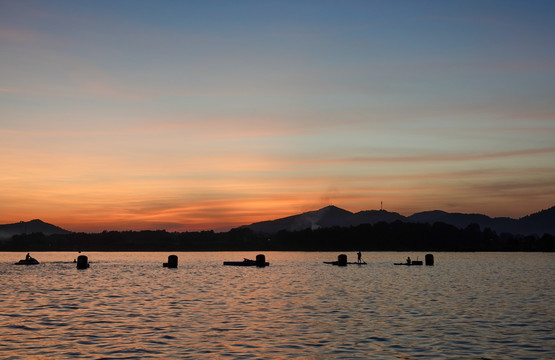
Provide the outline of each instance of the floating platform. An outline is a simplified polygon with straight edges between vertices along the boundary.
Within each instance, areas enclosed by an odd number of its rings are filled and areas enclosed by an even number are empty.
[[[15,265],[35,265],[39,264],[39,261],[33,258],[31,258],[27,260],[23,259],[15,263]]]
[[[368,264],[364,261],[350,262],[347,261],[347,255],[345,254],[340,254],[337,261],[324,261],[325,264],[329,264],[338,266],[355,265],[364,265]]]

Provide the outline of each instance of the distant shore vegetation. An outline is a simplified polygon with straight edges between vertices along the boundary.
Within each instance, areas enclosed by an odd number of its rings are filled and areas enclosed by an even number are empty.
[[[390,223],[382,222],[349,227],[335,227],[294,231],[282,231],[272,234],[255,232],[249,228],[238,228],[225,232],[204,231],[194,232],[168,232],[164,230],[150,231],[106,231],[99,233],[76,233],[45,235],[41,233],[20,234],[0,241],[0,251],[187,251],[360,251],[530,251],[551,252],[555,251],[555,237],[550,234],[522,236],[505,233],[498,233],[488,228],[481,229],[476,223],[461,229],[451,225],[439,222],[432,224],[396,222]]]

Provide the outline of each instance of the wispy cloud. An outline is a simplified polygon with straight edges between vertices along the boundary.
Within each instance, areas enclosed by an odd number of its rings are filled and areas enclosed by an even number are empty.
[[[315,162],[334,163],[398,163],[396,162],[404,163],[433,162],[458,162],[465,161],[486,160],[524,156],[535,155],[539,155],[555,153],[555,148],[543,148],[539,149],[530,149],[499,152],[491,152],[443,154],[438,154],[407,156],[391,156],[369,157],[353,157],[345,158],[316,160]]]

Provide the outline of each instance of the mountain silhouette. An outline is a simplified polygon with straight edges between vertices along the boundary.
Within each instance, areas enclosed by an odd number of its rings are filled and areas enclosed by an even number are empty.
[[[42,233],[45,235],[60,234],[67,234],[71,233],[70,231],[63,229],[59,227],[42,221],[38,219],[35,219],[27,222],[23,221],[17,223],[0,225],[0,238],[9,238],[15,235],[21,234]]]
[[[273,234],[283,230],[288,231],[295,231],[309,229],[327,228],[337,226],[343,227],[356,226],[363,224],[375,224],[379,222],[391,223],[396,221],[416,223],[424,223],[433,224],[438,222],[448,224],[463,229],[472,224],[477,224],[482,229],[489,228],[499,233],[507,233],[525,235],[532,235],[555,234],[555,207],[532,214],[519,219],[503,217],[492,218],[486,215],[478,214],[451,213],[439,210],[420,212],[407,217],[394,212],[390,212],[383,210],[367,210],[354,213],[332,205],[321,209],[274,220],[264,221],[243,226],[240,228],[249,228],[255,232]]]
[[[409,250],[432,251],[555,251],[555,228],[555,207],[526,216],[520,219],[494,218],[478,214],[449,213],[442,211],[427,211],[406,217],[397,213],[380,210],[361,211],[354,213],[332,205],[318,210],[232,229],[227,232],[201,231],[197,232],[168,232],[164,230],[122,231],[104,231],[100,233],[74,233],[38,220],[0,226],[4,238],[0,239],[0,251],[74,251],[78,249],[89,251],[231,251],[344,251],[348,250],[379,251],[405,251]]]
[[[308,229],[312,229],[327,228],[337,226],[342,227],[357,226],[361,224],[374,224],[383,221],[388,222],[399,221],[407,221],[407,218],[397,213],[380,210],[370,210],[353,213],[335,206],[331,205],[321,209],[274,220],[258,222],[241,228],[249,228],[255,232],[274,233],[284,230],[289,231],[296,231]]]
[[[354,214],[352,220],[350,224],[352,226],[357,226],[361,224],[373,224],[381,222],[407,221],[406,217],[395,212],[390,212],[383,210],[365,210]]]
[[[397,213],[384,210],[368,210],[355,213],[330,205],[318,210],[303,213],[273,220],[264,221],[242,226],[236,229],[250,229],[256,233],[267,234],[275,234],[281,231],[297,231],[309,229],[315,230],[336,227],[355,227],[363,224],[390,223],[396,222],[433,224],[438,223],[444,223],[460,229],[464,229],[473,224],[477,224],[482,230],[488,228],[500,234],[505,233],[516,235],[532,235],[555,234],[555,206],[517,219],[502,217],[492,218],[482,214],[451,213],[439,210],[419,212],[407,217]],[[51,224],[36,219],[31,221],[0,225],[0,239],[8,239],[14,235],[23,234],[41,233],[45,235],[71,234],[72,232]]]
[[[555,206],[548,209],[520,218],[518,221],[521,226],[529,231],[533,229],[544,229],[544,233],[555,234]]]
[[[243,226],[251,229],[256,232],[271,233],[275,233],[282,230],[293,231],[308,229],[313,229],[324,228],[336,226],[348,226],[353,213],[334,206],[328,206],[318,210],[304,213],[274,220],[258,222],[247,226]]]
[[[481,228],[488,227],[492,228],[495,227],[511,228],[515,226],[517,220],[506,218],[491,218],[485,215],[479,214],[449,213],[438,209],[434,211],[429,211],[416,213],[408,217],[409,221],[420,223],[432,223],[441,222],[453,225],[459,228],[465,228],[471,224],[478,224]]]

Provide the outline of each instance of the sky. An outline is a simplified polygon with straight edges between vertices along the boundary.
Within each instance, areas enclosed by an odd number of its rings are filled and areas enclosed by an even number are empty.
[[[94,232],[110,230],[224,231],[236,226],[315,210],[332,204],[353,212],[381,208],[407,215],[432,209],[518,218],[555,205],[555,1],[350,1],[289,1],[285,0],[221,1],[57,1],[0,0],[0,224],[38,219],[75,231]]]

